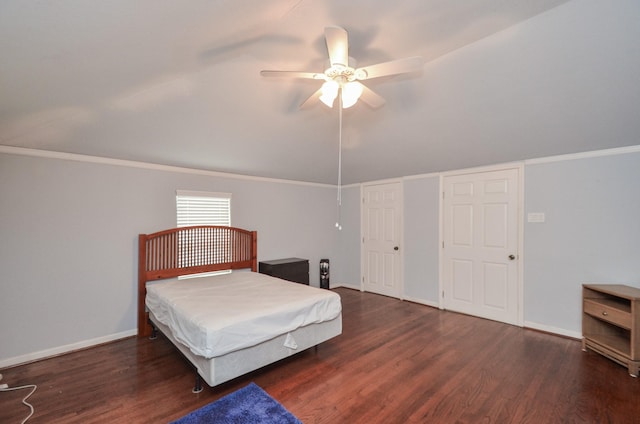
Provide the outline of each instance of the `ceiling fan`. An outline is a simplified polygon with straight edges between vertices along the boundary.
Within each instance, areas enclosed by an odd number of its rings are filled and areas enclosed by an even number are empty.
[[[348,35],[345,29],[335,26],[325,27],[325,38],[329,56],[330,66],[323,73],[272,70],[261,70],[261,75],[267,77],[282,77],[323,80],[323,86],[309,97],[300,107],[305,107],[319,100],[331,108],[339,93],[341,101],[340,108],[347,108],[352,106],[360,99],[373,108],[378,108],[386,102],[382,97],[364,85],[360,81],[400,74],[420,71],[424,65],[421,57],[412,57],[380,63],[360,68],[350,67],[348,51]]]

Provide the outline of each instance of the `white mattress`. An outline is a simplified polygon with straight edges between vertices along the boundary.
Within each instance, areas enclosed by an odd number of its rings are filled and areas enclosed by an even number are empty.
[[[146,306],[161,323],[169,327],[175,339],[189,348],[194,354],[209,358],[215,357],[255,345],[313,323],[320,323],[334,319],[341,314],[341,303],[339,295],[330,291],[290,282],[253,272],[234,272],[224,275],[184,280],[176,279],[147,283]]]

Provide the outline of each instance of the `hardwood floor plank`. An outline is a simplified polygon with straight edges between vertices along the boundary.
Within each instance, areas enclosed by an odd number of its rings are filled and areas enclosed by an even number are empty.
[[[2,370],[3,382],[12,386],[35,383],[39,388],[29,400],[37,410],[29,423],[165,423],[180,417],[254,381],[306,424],[367,423],[640,423],[640,381],[629,376],[626,369],[592,352],[583,352],[578,341],[372,294],[346,289],[337,289],[343,300],[343,334],[321,345],[214,388],[206,387],[200,395],[191,393],[194,378],[192,369],[164,337],[153,340],[130,338],[45,360]],[[23,393],[0,393],[0,423],[19,423],[29,412],[21,402]]]

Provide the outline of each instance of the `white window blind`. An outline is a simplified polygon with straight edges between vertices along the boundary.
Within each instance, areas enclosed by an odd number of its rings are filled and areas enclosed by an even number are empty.
[[[177,190],[176,195],[177,227],[182,227],[200,225],[206,225],[231,226],[231,213],[230,209],[231,201],[231,193],[207,192]],[[232,272],[229,270],[207,273],[195,274],[178,277],[181,278],[190,278],[221,274]],[[186,239],[180,239],[177,243],[182,244],[194,243],[194,240]],[[198,258],[191,258],[197,262]]]
[[[177,217],[177,226],[180,227],[198,225],[212,225],[231,226],[231,215],[230,211],[231,197],[231,193],[225,193],[203,192],[178,190],[176,193]]]

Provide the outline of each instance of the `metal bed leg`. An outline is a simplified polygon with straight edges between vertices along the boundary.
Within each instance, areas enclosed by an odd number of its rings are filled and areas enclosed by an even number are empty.
[[[199,393],[203,391],[203,389],[200,375],[196,372],[195,375],[195,384],[193,390],[192,388],[192,393]]]
[[[156,327],[152,325],[152,330],[151,334],[149,338],[150,340],[154,340],[157,339],[157,329]]]

